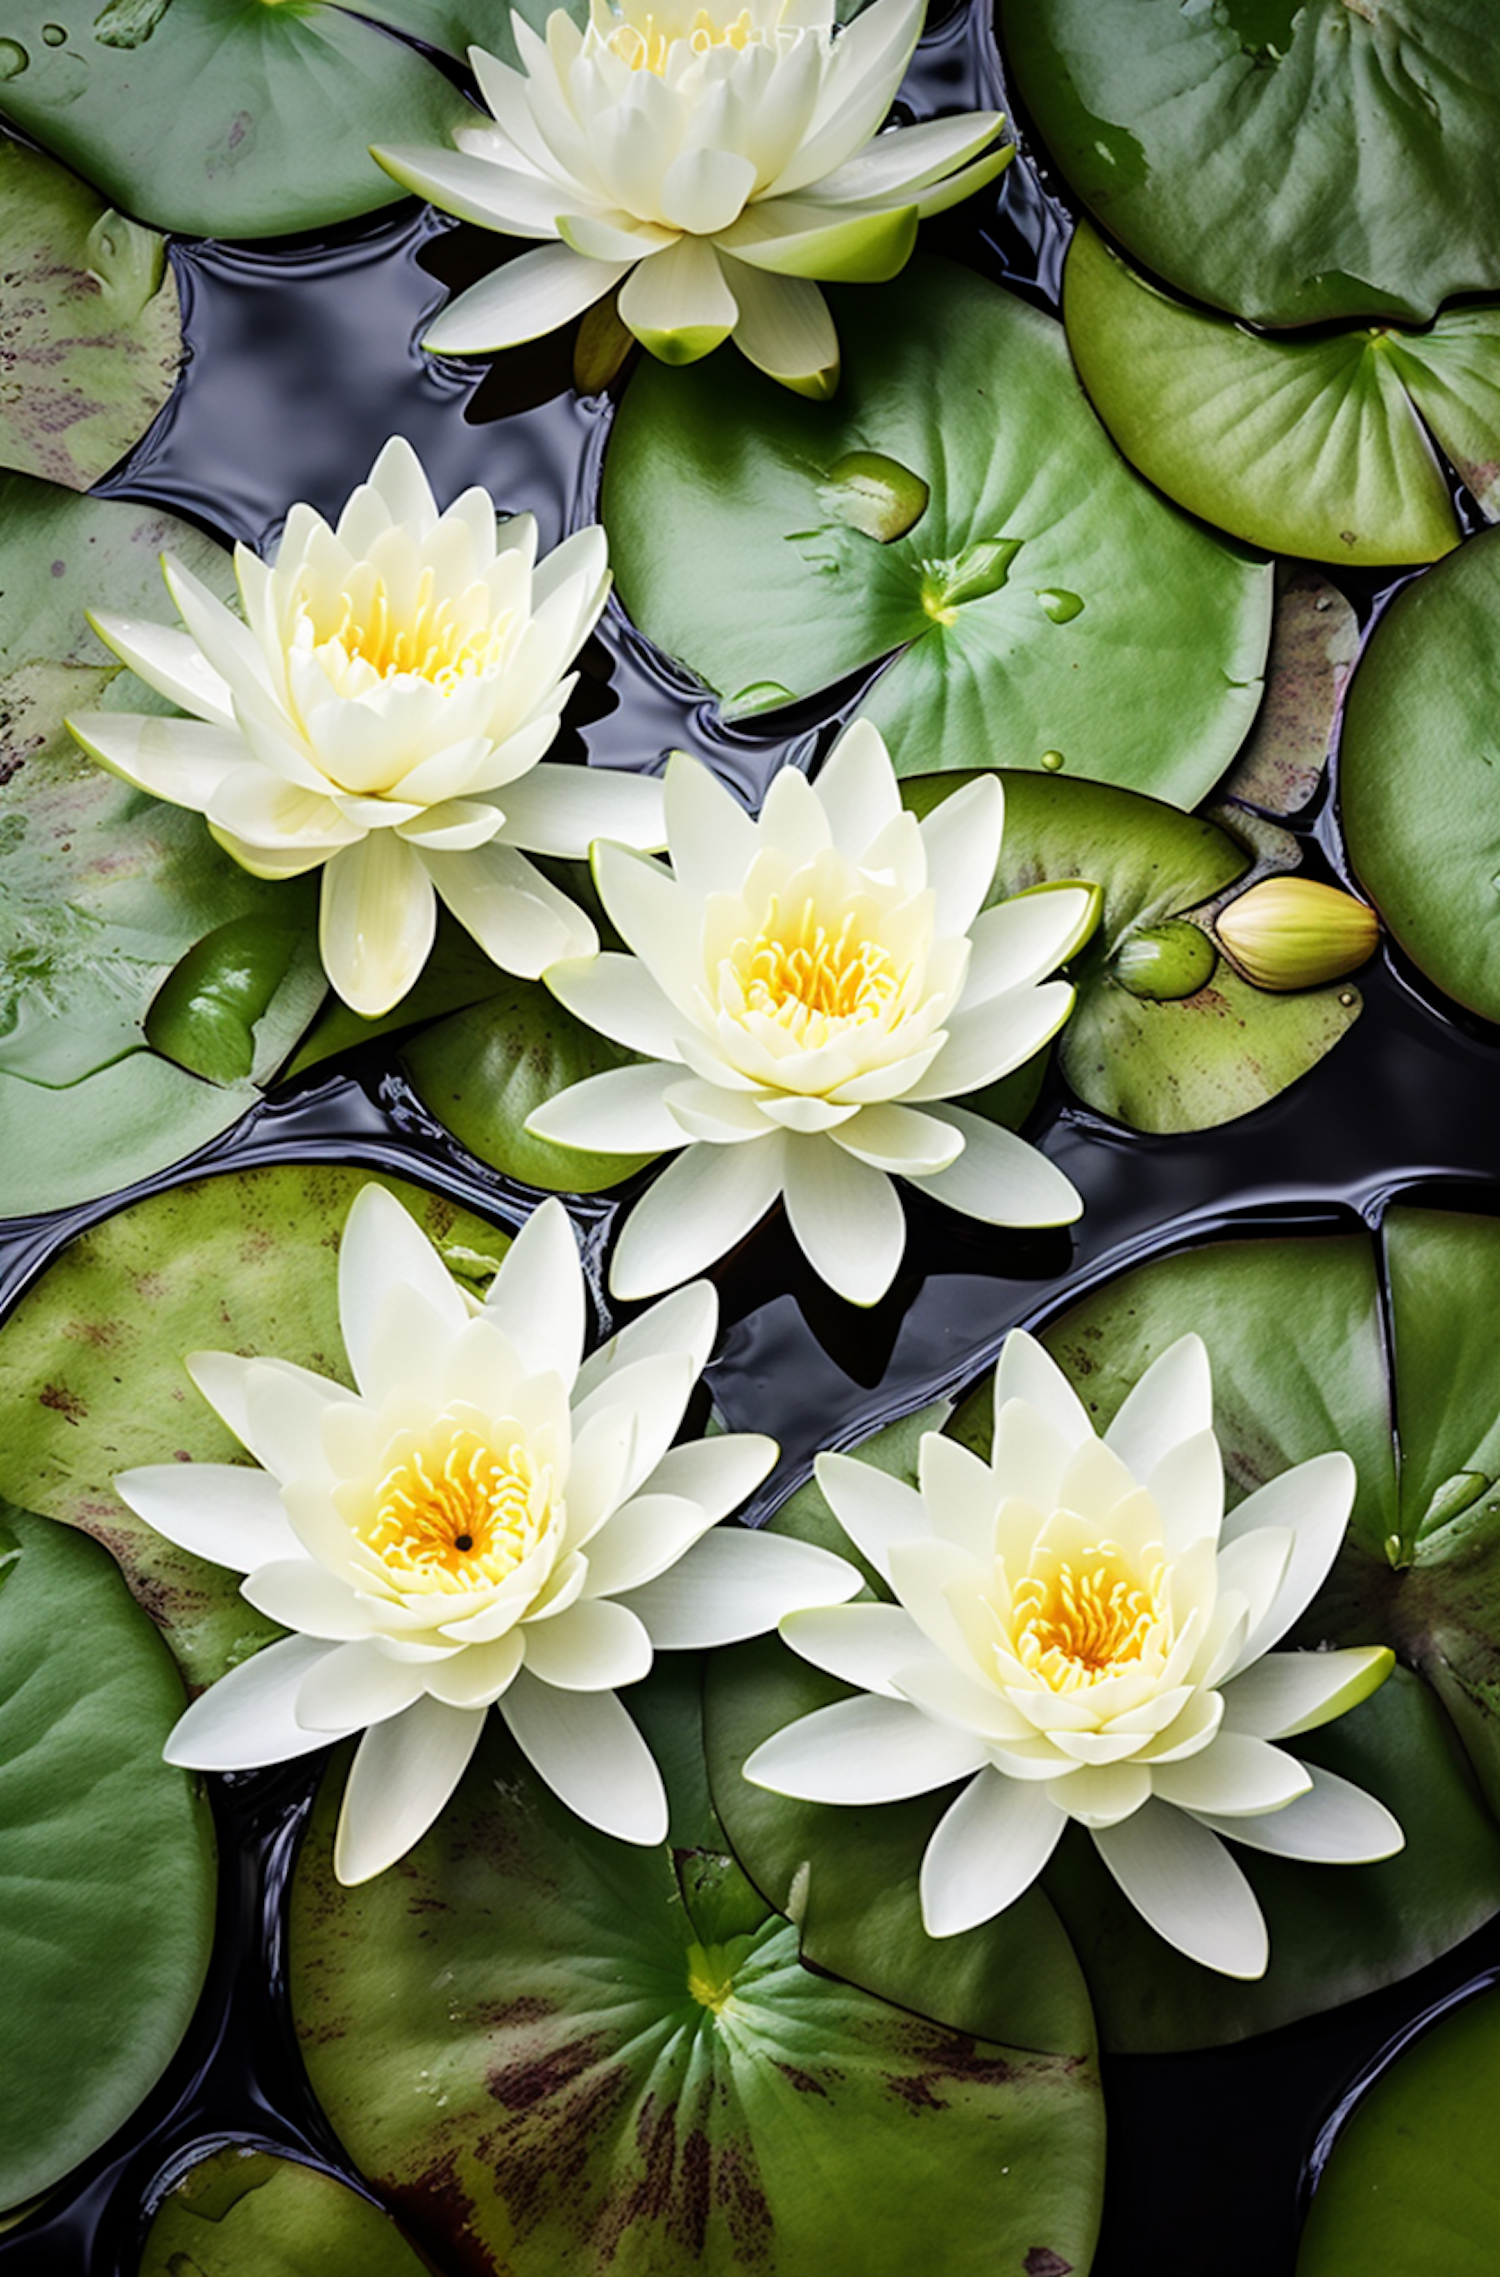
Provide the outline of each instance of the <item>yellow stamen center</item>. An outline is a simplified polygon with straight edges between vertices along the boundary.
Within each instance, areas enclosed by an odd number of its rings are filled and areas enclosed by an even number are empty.
[[[376,1493],[374,1512],[359,1532],[400,1589],[462,1592],[489,1587],[505,1579],[537,1547],[553,1521],[551,1467],[534,1463],[524,1441],[494,1448],[471,1429],[443,1418],[420,1437],[405,1433],[388,1452],[389,1462]]]
[[[660,23],[654,13],[646,10],[638,21],[627,18],[608,37],[607,46],[634,71],[646,70],[660,77],[666,71],[672,48],[681,40],[698,56],[719,47],[740,51],[762,40],[746,7],[729,23],[721,24],[706,8],[700,8],[685,32]]]
[[[1116,1544],[1104,1540],[1079,1564],[1064,1558],[1048,1560],[1046,1572],[1028,1574],[1014,1590],[1012,1627],[1015,1653],[1025,1667],[1055,1693],[1070,1692],[1102,1680],[1127,1663],[1138,1661],[1162,1618],[1160,1593],[1166,1570],[1161,1565],[1143,1579]]]
[[[823,1043],[838,1026],[865,1024],[885,1018],[902,985],[903,973],[884,946],[855,932],[855,914],[848,912],[834,930],[821,922],[811,897],[783,917],[777,897],[772,895],[761,932],[735,941],[730,962],[747,1010],[772,1019],[811,1049]]]
[[[486,605],[475,606],[476,594],[437,597],[435,574],[430,565],[421,572],[413,605],[398,614],[384,579],[376,578],[360,601],[346,591],[338,596],[342,613],[317,635],[316,650],[334,670],[361,662],[382,679],[404,676],[420,677],[449,694],[468,679],[496,668],[502,662],[510,615],[493,618]]]

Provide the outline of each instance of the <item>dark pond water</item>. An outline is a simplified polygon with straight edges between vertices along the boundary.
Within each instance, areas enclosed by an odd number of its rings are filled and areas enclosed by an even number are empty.
[[[727,1334],[712,1389],[733,1424],[773,1430],[786,1452],[763,1509],[831,1438],[844,1441],[976,1374],[1014,1321],[1041,1322],[1095,1280],[1164,1245],[1205,1239],[1231,1222],[1294,1230],[1377,1216],[1394,1193],[1500,1208],[1493,1116],[1500,1090],[1496,1037],[1447,1015],[1391,965],[1361,975],[1367,1009],[1347,1039],[1316,1072],[1268,1108],[1218,1133],[1156,1141],[1121,1132],[1049,1090],[1035,1132],[1086,1197],[1075,1233],[1007,1237],[913,1199],[909,1267],[874,1314],[854,1313],[810,1278],[785,1230],[772,1225],[718,1269]],[[425,317],[494,257],[495,243],[405,207],[323,242],[254,249],[187,243],[174,249],[192,354],[177,395],[149,437],[104,490],[166,505],[222,536],[264,544],[298,496],[334,512],[392,430],[407,434],[443,497],[482,481],[503,508],[536,512],[545,548],[592,517],[611,403],[571,396],[567,347],[552,343],[508,359],[506,369],[434,364],[414,347]],[[1404,1985],[1239,2048],[1177,2058],[1117,2059],[1106,2068],[1111,2163],[1098,2277],[1291,2277],[1305,2195],[1334,2121],[1384,2056],[1436,2009],[1500,1972],[1500,1924]],[[133,2277],[148,2205],[191,2154],[226,2140],[281,2146],[353,2178],[306,2086],[285,2008],[282,1899],[315,1774],[301,1765],[214,1782],[225,1864],[216,1959],[198,2017],[171,2072],[125,2130],[43,2216],[0,2243],[1,2277]],[[327,1156],[406,1171],[514,1223],[528,1201],[432,1127],[380,1046],[350,1070],[273,1099],[191,1168]],[[754,733],[723,729],[710,705],[612,611],[569,715],[570,748],[608,765],[648,766],[673,745],[694,749],[751,800],[786,757],[806,763],[830,731],[830,705]],[[929,241],[1054,309],[1070,218],[1032,153],[1004,177],[1004,194],[929,226]],[[913,116],[1003,101],[1000,64],[983,11],[957,11],[927,38],[903,95]],[[0,1301],[10,1302],[73,1232],[116,1205],[111,1201],[0,1233]],[[1297,824],[1315,864],[1341,868],[1332,800]],[[1370,581],[1348,581],[1349,597],[1367,620],[1383,600]],[[614,1208],[603,1200],[578,1211],[602,1242]]]

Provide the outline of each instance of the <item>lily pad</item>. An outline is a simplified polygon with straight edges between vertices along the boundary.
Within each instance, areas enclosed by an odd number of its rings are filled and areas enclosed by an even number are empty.
[[[1084,224],[1075,234],[1065,269],[1064,316],[1075,363],[1095,408],[1126,457],[1171,498],[1215,525],[1266,549],[1366,567],[1430,561],[1453,549],[1463,533],[1428,431],[1454,460],[1462,457],[1488,494],[1500,459],[1500,309],[1471,307],[1444,313],[1422,334],[1376,324],[1304,338],[1270,339],[1174,299],[1141,276]]]
[[[1500,666],[1500,532],[1485,532],[1398,595],[1375,629],[1350,688],[1341,747],[1339,788],[1346,839],[1355,871],[1397,942],[1443,992],[1492,1021],[1500,1019],[1500,745],[1490,693]]]
[[[314,1011],[325,989],[315,941],[316,881],[257,881],[216,848],[200,817],[133,790],[82,754],[62,725],[65,714],[85,707],[164,708],[102,648],[83,617],[87,606],[165,616],[157,553],[166,545],[222,595],[234,589],[229,555],[192,528],[150,508],[77,497],[21,474],[0,478],[0,591],[6,600],[0,650],[0,1209],[9,1214],[47,1210],[112,1190],[180,1158],[241,1117]],[[250,991],[184,991],[176,1020],[162,1022],[167,1049],[216,1081],[204,1081],[148,1051],[145,1024],[160,987],[203,936],[237,921],[257,943]],[[195,1042],[208,1015],[240,1022],[239,1061],[207,1058]]]
[[[286,1359],[349,1382],[337,1314],[336,1251],[349,1204],[372,1173],[338,1165],[260,1168],[206,1179],[141,1201],[79,1236],[24,1297],[0,1333],[0,1392],[8,1422],[0,1447],[0,1493],[96,1536],[112,1551],[136,1595],[162,1628],[190,1684],[205,1685],[279,1632],[239,1597],[238,1576],[166,1543],[117,1499],[110,1482],[123,1469],[171,1460],[234,1461],[245,1452],[191,1385],[182,1358],[194,1349],[220,1349]],[[386,1179],[460,1272],[498,1264],[509,1239],[480,1218],[397,1178]]]
[[[1500,1907],[1500,1837],[1474,1782],[1500,1811],[1500,1564],[1499,1421],[1485,1328],[1500,1303],[1500,1220],[1396,1205],[1377,1238],[1365,1232],[1222,1243],[1142,1265],[1072,1308],[1044,1337],[1102,1428],[1151,1359],[1190,1327],[1203,1336],[1213,1362],[1216,1424],[1234,1500],[1294,1463],[1337,1446],[1354,1458],[1360,1484],[1348,1535],[1332,1574],[1290,1641],[1300,1645],[1390,1643],[1409,1667],[1355,1712],[1297,1747],[1384,1798],[1407,1833],[1406,1849],[1388,1862],[1349,1868],[1304,1868],[1253,1854],[1241,1857],[1270,1921],[1272,1964],[1259,1986],[1212,1980],[1150,1944],[1084,1843],[1063,1854],[1045,1882],[1081,1953],[1107,2044],[1142,2048],[1194,2045],[1269,2027],[1406,1975],[1463,1938]],[[987,1439],[986,1389],[954,1421],[959,1436]],[[1389,1312],[1389,1359],[1382,1333],[1382,1273]]]
[[[1494,2170],[1492,2117],[1500,2087],[1500,1992],[1490,1989],[1444,2017],[1401,2052],[1361,2097],[1339,2132],[1316,2188],[1296,2264],[1297,2277],[1363,2277],[1376,2268],[1387,2277],[1424,2277],[1436,2270],[1482,2270],[1488,2265],[1500,2227],[1500,2187]]]
[[[1265,326],[1388,314],[1424,321],[1450,295],[1500,288],[1500,189],[1491,159],[1500,67],[1487,0],[1099,0],[1001,0],[1001,29],[1015,86],[1062,171],[1099,220],[1149,269],[1193,297]]]
[[[727,353],[679,371],[643,362],[628,384],[606,456],[602,505],[622,600],[640,627],[717,691],[730,717],[822,692],[846,675],[892,659],[858,708],[884,731],[900,774],[984,764],[1056,768],[1195,805],[1232,759],[1256,713],[1269,634],[1272,572],[1178,515],[1124,468],[1080,393],[1060,327],[1024,302],[935,258],[885,288],[834,293],[845,371],[833,406],[806,404]],[[928,488],[928,504],[904,533],[884,543],[853,520],[835,471],[854,454],[876,454]]]
[[[0,113],[138,218],[168,231],[251,239],[296,232],[373,211],[405,194],[367,154],[370,143],[441,142],[472,113],[452,84],[413,48],[356,15],[317,0],[103,0],[76,10],[68,0],[8,0],[0,49]]]
[[[176,283],[159,236],[127,220],[43,154],[0,138],[0,241],[7,249],[0,326],[0,463],[82,492],[96,482],[140,439],[172,393],[183,351]]]
[[[1356,613],[1343,594],[1316,569],[1303,563],[1276,563],[1276,605],[1263,705],[1250,735],[1222,787],[1224,796],[1278,815],[1293,815],[1308,804],[1322,780],[1345,685],[1359,650],[1360,636]]]
[[[1204,926],[1208,906],[1266,869],[1286,868],[1298,858],[1291,838],[1239,817],[1245,836],[1258,829],[1270,850],[1259,853],[1216,822],[1113,787],[1007,772],[1005,832],[992,900],[1053,880],[1084,878],[1102,887],[1101,925],[1068,969],[1078,996],[1056,1046],[1061,1073],[1084,1103],[1140,1131],[1173,1132],[1211,1128],[1266,1103],[1319,1062],[1359,1016],[1362,998],[1348,982],[1281,996],[1256,988],[1220,958]],[[967,778],[939,776],[915,779],[903,791],[907,803],[922,814]]]
[[[1042,2248],[1049,2268],[1087,2268],[1097,2222],[1103,2119],[1095,2072],[1083,2056],[1035,2057],[938,2026],[801,1967],[795,1930],[753,1896],[724,1855],[626,1846],[579,1823],[540,1786],[493,1717],[476,1759],[440,1824],[398,1869],[350,1891],[337,1887],[330,1868],[333,1790],[326,1783],[294,1881],[290,1935],[292,2003],[313,2088],[357,2164],[439,2262],[458,2254],[476,2274],[640,2277],[746,2268],[782,2277],[856,2261],[864,2277],[899,2277],[936,2248],[954,2277],[1014,2266]]]
[[[191,2018],[208,1967],[215,1911],[215,1855],[210,1817],[194,1778],[161,1762],[161,1748],[184,1703],[181,1683],[164,1646],[99,1546],[7,1505],[0,1512],[5,1547],[20,1550],[0,1589],[0,1911],[6,1923],[8,1964],[0,2072],[0,2206],[15,2207],[42,2193],[99,2147],[130,2116],[174,2055]]]
[[[138,2277],[309,2277],[310,2272],[358,2269],[363,2277],[420,2277],[427,2267],[383,2212],[329,2174],[245,2145],[216,2150],[188,2169],[153,2214]]]

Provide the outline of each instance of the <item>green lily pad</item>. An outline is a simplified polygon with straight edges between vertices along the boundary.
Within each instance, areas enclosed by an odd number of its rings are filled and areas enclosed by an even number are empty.
[[[1217,823],[1121,789],[1052,777],[1005,773],[1006,825],[992,900],[1053,880],[1084,878],[1102,887],[1103,913],[1098,929],[1069,967],[1078,998],[1056,1045],[1060,1070],[1084,1103],[1140,1131],[1171,1132],[1211,1128],[1266,1103],[1319,1062],[1359,1016],[1363,1000],[1348,982],[1284,996],[1259,990],[1222,960],[1204,927],[1212,904],[1266,870],[1290,868],[1297,858],[1294,841],[1245,815],[1233,817],[1244,835],[1266,841],[1260,853]],[[902,795],[923,814],[967,778],[939,776],[910,781]]]
[[[1263,705],[1250,735],[1222,786],[1223,796],[1280,815],[1293,815],[1309,803],[1322,780],[1345,685],[1358,653],[1361,636],[1355,611],[1341,592],[1309,564],[1276,563],[1276,604]]]
[[[331,2175],[247,2145],[217,2149],[190,2168],[156,2210],[145,2243],[138,2277],[309,2277],[312,2271],[360,2270],[362,2277],[420,2277],[428,2266],[404,2240],[388,2216]]]
[[[845,359],[840,392],[832,406],[806,404],[727,353],[680,371],[644,362],[628,383],[606,455],[602,505],[622,600],[640,627],[712,686],[734,717],[814,694],[885,657],[893,659],[859,707],[886,735],[899,774],[970,766],[1057,767],[1194,806],[1221,774],[1248,731],[1258,703],[1270,625],[1271,571],[1182,518],[1123,467],[1080,393],[1060,327],[1025,303],[938,259],[881,288],[832,294]],[[877,454],[929,488],[928,504],[904,533],[884,543],[852,521],[834,471],[853,454]]]
[[[0,2206],[15,2208],[45,2191],[111,2137],[154,2085],[183,2038],[203,1983],[211,1949],[215,1904],[215,1857],[210,1815],[192,1777],[161,1762],[161,1747],[184,1704],[182,1686],[166,1650],[98,1545],[7,1505],[0,1514],[6,1544],[20,1550],[0,1589],[0,1908],[7,1936],[6,2061],[0,2067]]]
[[[1458,1942],[1500,1907],[1500,1837],[1474,1782],[1500,1811],[1500,1566],[1499,1421],[1485,1328],[1500,1303],[1500,1220],[1396,1206],[1380,1233],[1223,1243],[1145,1264],[1073,1307],[1044,1337],[1102,1428],[1151,1359],[1190,1327],[1203,1336],[1213,1362],[1216,1424],[1234,1500],[1294,1463],[1336,1446],[1353,1456],[1360,1484],[1347,1540],[1331,1575],[1290,1642],[1392,1645],[1409,1667],[1352,1714],[1296,1746],[1385,1799],[1408,1835],[1405,1851],[1376,1865],[1309,1869],[1247,1852],[1240,1856],[1270,1921],[1272,1965],[1258,1986],[1213,1979],[1151,1943],[1084,1842],[1063,1851],[1044,1882],[1081,1952],[1106,2044],[1144,2049],[1196,2045],[1270,2027],[1406,1975]],[[954,1421],[958,1435],[988,1446],[987,1386]],[[1390,1313],[1390,1360],[1382,1339],[1382,1267]]]
[[[164,1634],[191,1684],[208,1684],[279,1631],[239,1597],[238,1576],[167,1543],[113,1495],[111,1480],[124,1469],[171,1460],[233,1461],[245,1453],[187,1378],[182,1357],[194,1349],[220,1349],[286,1359],[349,1382],[338,1324],[335,1258],[343,1221],[368,1171],[327,1165],[255,1169],[201,1180],[139,1202],[77,1237],[22,1300],[0,1332],[0,1392],[8,1422],[0,1446],[0,1493],[102,1539]],[[400,1179],[385,1178],[461,1274],[498,1264],[508,1239],[482,1219]]]
[[[0,478],[0,588],[6,602],[0,664],[0,1211],[11,1215],[50,1209],[107,1192],[179,1159],[235,1122],[253,1103],[325,993],[315,934],[316,880],[257,881],[214,846],[201,818],[135,791],[85,756],[62,726],[65,714],[86,708],[165,709],[99,643],[83,617],[87,606],[165,617],[157,554],[166,545],[223,596],[234,590],[229,555],[197,531],[151,508],[80,498],[20,474]],[[172,1066],[147,1048],[146,1024],[159,990],[203,937],[232,923],[255,942],[250,989],[239,989],[179,987],[176,1016],[163,1016],[153,1038],[185,1064]],[[225,1022],[239,1018],[239,1056],[223,1057]]]
[[[1500,2228],[1500,2189],[1494,2172],[1492,2115],[1500,2088],[1500,1993],[1492,1988],[1437,2022],[1390,2064],[1361,2097],[1339,2132],[1317,2184],[1296,2264],[1297,2277],[1364,2277],[1377,2268],[1387,2277],[1427,2277],[1430,2271],[1486,2269]]]
[[[439,1824],[399,1868],[351,1891],[337,1887],[329,1864],[335,1786],[326,1782],[294,1880],[290,1937],[292,2004],[313,2089],[363,2174],[401,2205],[403,2218],[433,2258],[508,2276],[665,2277],[692,2270],[762,2269],[771,2277],[856,2262],[864,2277],[900,2277],[935,2247],[955,2275],[1024,2267],[1027,2252],[1047,2251],[1046,2268],[1087,2268],[1097,2221],[1103,2126],[1096,2074],[1084,2055],[1032,2056],[936,2025],[801,1967],[795,1930],[753,1897],[724,1855],[627,1846],[580,1824],[536,1780],[493,1717],[474,1763]]]
[[[1362,566],[1430,561],[1453,549],[1462,534],[1447,484],[1423,423],[1453,459],[1488,468],[1491,492],[1500,451],[1500,309],[1472,307],[1441,314],[1423,334],[1367,325],[1308,338],[1270,339],[1174,299],[1142,277],[1084,224],[1075,234],[1065,269],[1064,315],[1073,358],[1095,408],[1126,457],[1174,500],[1217,526],[1266,549]]]
[[[1423,321],[1450,295],[1500,288],[1500,191],[1492,162],[1493,117],[1500,94],[1500,57],[1486,0],[1106,0],[1003,0],[1000,23],[1015,87],[1067,178],[1096,216],[1148,268],[1189,295],[1266,326],[1388,314]]]
[[[353,14],[318,0],[103,0],[76,10],[68,0],[8,0],[0,51],[0,113],[133,214],[159,228],[213,237],[255,238],[296,232],[370,212],[405,194],[367,154],[370,143],[441,142],[471,113],[454,86],[414,49]],[[426,14],[410,5],[387,11],[395,20]],[[47,38],[48,26],[66,32],[61,44]]]
[[[4,303],[0,315],[0,463],[82,492],[101,478],[144,434],[173,391],[183,350],[176,284],[160,237],[131,223],[46,156],[0,138],[0,241],[7,247]]]
[[[1399,594],[1374,631],[1350,688],[1341,747],[1339,785],[1346,840],[1354,870],[1397,942],[1441,990],[1490,1020],[1500,1020],[1500,744],[1488,695],[1500,663],[1500,532],[1484,532]]]

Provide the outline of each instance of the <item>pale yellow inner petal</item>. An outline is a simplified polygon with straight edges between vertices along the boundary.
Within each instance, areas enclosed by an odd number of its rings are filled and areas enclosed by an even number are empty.
[[[1167,1640],[1166,1569],[1162,1563],[1140,1572],[1118,1544],[1105,1540],[1077,1560],[1038,1551],[1032,1568],[1013,1591],[1011,1625],[1013,1650],[1020,1663],[1047,1688],[1060,1694],[1088,1687],[1162,1649]]]
[[[770,897],[761,930],[734,941],[725,976],[747,1012],[771,1019],[807,1048],[816,1048],[846,1029],[888,1019],[908,977],[884,946],[858,932],[853,911],[831,926],[823,921],[811,896],[785,911],[774,894]]]
[[[450,694],[464,682],[498,669],[503,664],[510,631],[510,611],[492,615],[484,587],[478,585],[459,595],[437,593],[434,569],[422,569],[413,602],[398,610],[383,576],[364,582],[360,597],[342,590],[326,608],[313,612],[314,652],[336,686],[355,673],[361,681],[415,676]]]
[[[522,1435],[501,1430],[492,1442],[445,1416],[419,1434],[403,1432],[387,1451],[387,1468],[380,1480],[368,1518],[355,1530],[381,1561],[393,1584],[406,1594],[418,1591],[465,1593],[499,1584],[539,1547],[558,1521],[551,1466],[536,1462]]]

